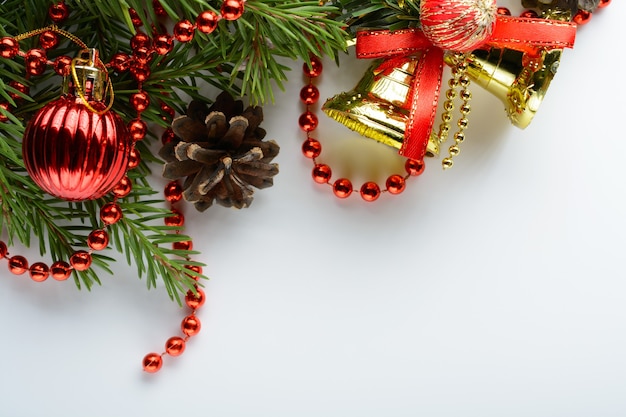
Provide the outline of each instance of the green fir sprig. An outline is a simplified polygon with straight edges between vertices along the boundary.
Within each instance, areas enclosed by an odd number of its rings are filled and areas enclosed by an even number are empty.
[[[158,190],[154,190],[146,178],[159,160],[153,152],[155,140],[169,123],[163,120],[162,102],[182,114],[191,98],[202,99],[207,85],[228,91],[235,96],[247,96],[252,103],[264,103],[273,100],[273,89],[287,80],[287,68],[283,59],[299,59],[308,61],[311,54],[335,55],[345,49],[348,34],[342,30],[344,23],[334,18],[340,14],[338,8],[310,1],[247,0],[243,17],[235,21],[221,20],[213,34],[196,33],[190,43],[175,42],[174,50],[165,56],[154,55],[150,65],[151,76],[141,86],[151,96],[151,105],[141,115],[150,127],[148,138],[136,144],[142,155],[140,166],[128,173],[134,183],[131,195],[119,201],[124,213],[123,219],[108,228],[112,244],[137,270],[138,277],[145,278],[149,289],[161,281],[172,298],[180,302],[180,296],[193,286],[198,276],[190,267],[202,264],[191,259],[197,252],[172,249],[172,243],[191,239],[175,227],[162,225],[164,218],[171,215]],[[38,245],[40,254],[50,261],[66,260],[78,249],[86,247],[87,236],[92,229],[100,227],[99,210],[106,200],[69,203],[46,195],[27,175],[21,155],[21,141],[26,123],[37,110],[60,95],[61,79],[49,70],[41,76],[25,77],[24,59],[17,57],[11,60],[0,58],[0,102],[8,103],[11,112],[0,111],[8,119],[0,124],[0,233],[10,245],[19,242],[25,246]],[[138,30],[152,35],[152,28],[171,27],[176,21],[187,19],[193,22],[201,11],[208,10],[219,12],[222,0],[159,0],[169,16],[169,21],[156,16],[150,0],[64,0],[72,14],[61,26],[91,47],[98,49],[104,62],[108,62],[115,53],[130,53],[130,39]],[[0,5],[0,36],[15,36],[50,25],[47,9],[55,2],[48,0],[4,0]],[[114,110],[127,122],[136,117],[136,112],[130,104],[130,96],[138,91],[137,83],[128,72],[120,74],[110,71],[115,93]],[[93,253],[93,269],[72,272],[78,288],[88,288],[101,283],[99,272],[110,272],[115,258],[107,251]],[[69,40],[62,40],[58,47],[47,52],[49,61],[61,55],[75,56],[79,48]],[[19,42],[22,51],[38,47],[37,36]],[[138,29],[132,25],[129,8],[134,8],[144,24]],[[9,85],[11,81],[20,82],[30,89],[26,96]],[[12,93],[21,97],[14,101]]]

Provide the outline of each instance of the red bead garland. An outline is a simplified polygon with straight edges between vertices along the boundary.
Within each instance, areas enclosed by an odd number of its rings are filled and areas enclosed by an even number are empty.
[[[336,197],[343,199],[352,195],[354,188],[352,182],[346,178],[340,178],[331,184],[332,170],[328,165],[316,162],[322,151],[322,144],[310,134],[318,127],[318,117],[312,110],[312,106],[319,101],[320,95],[318,88],[313,84],[313,80],[321,75],[323,70],[323,65],[319,57],[311,56],[310,65],[306,63],[302,66],[304,75],[308,79],[308,83],[300,90],[300,100],[305,106],[305,110],[298,119],[299,126],[306,134],[306,138],[302,145],[302,153],[307,158],[312,159],[314,166],[312,172],[312,178],[317,183],[330,185]],[[359,194],[364,201],[371,202],[376,201],[383,193],[388,192],[393,195],[401,194],[406,187],[406,180],[411,176],[420,175],[424,169],[424,162],[408,159],[405,165],[407,174],[403,176],[398,174],[391,175],[386,181],[384,190],[380,188],[375,182],[369,181],[363,184],[359,190]]]

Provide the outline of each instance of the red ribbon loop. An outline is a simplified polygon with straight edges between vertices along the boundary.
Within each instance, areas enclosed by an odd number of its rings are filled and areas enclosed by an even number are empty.
[[[432,130],[440,92],[443,64],[443,50],[433,45],[419,28],[394,31],[385,30],[363,31],[357,32],[356,54],[358,58],[370,59],[375,58],[384,58],[388,59],[407,56],[421,53],[411,87],[409,97],[410,109],[409,118],[405,132],[405,139],[399,153],[408,158],[422,160],[425,154]],[[576,32],[576,24],[539,18],[518,18],[506,16],[497,16],[495,27],[491,35],[481,47],[507,48],[525,52],[532,52],[540,48],[546,49],[573,48]]]

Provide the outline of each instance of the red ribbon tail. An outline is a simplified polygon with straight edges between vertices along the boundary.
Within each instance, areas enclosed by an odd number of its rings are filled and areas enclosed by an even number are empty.
[[[399,153],[408,158],[421,160],[425,155],[432,130],[437,109],[441,85],[443,66],[443,51],[436,47],[425,50],[419,60],[411,88],[411,104],[409,120],[405,132],[405,139]]]

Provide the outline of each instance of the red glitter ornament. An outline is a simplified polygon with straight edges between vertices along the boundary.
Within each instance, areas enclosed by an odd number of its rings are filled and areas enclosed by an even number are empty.
[[[235,20],[241,17],[244,12],[244,0],[225,0],[222,4],[221,10],[221,14],[224,19],[230,21]]]
[[[436,46],[442,49],[463,52],[471,51],[484,42],[492,33],[496,20],[497,8],[495,0],[421,0],[420,5],[420,18],[421,28],[425,36]]]

